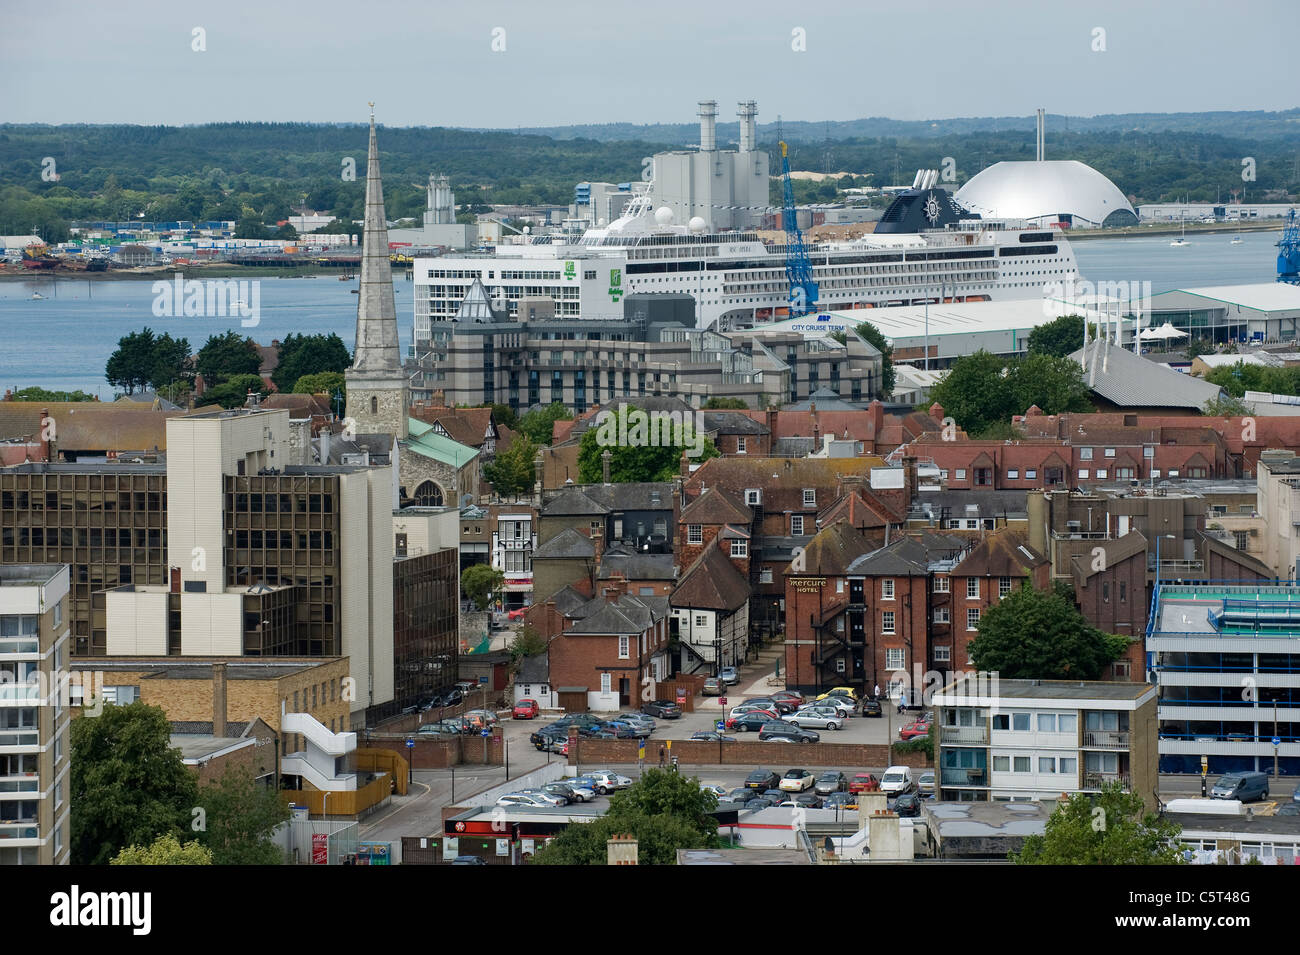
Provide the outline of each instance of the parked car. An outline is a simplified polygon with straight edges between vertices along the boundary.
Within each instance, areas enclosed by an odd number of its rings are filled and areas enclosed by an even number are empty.
[[[718,675],[728,686],[738,684],[740,678],[737,668],[733,666],[724,666],[719,671]]]
[[[744,804],[745,809],[751,811],[756,811],[772,807],[778,805],[779,801],[773,799],[765,796],[760,796]]]
[[[921,720],[917,720],[902,727],[899,731],[899,738],[904,741],[926,736],[929,732],[931,724]]]
[[[619,774],[605,771],[599,771],[588,774],[596,784],[596,791],[603,795],[611,792],[628,788],[632,785],[632,780]]]
[[[546,808],[556,804],[552,801],[530,793],[519,792],[502,795],[496,802],[497,806],[504,807],[519,806],[529,808]]]
[[[789,726],[785,724],[774,715],[763,711],[752,711],[725,721],[725,727],[736,732],[758,731],[761,733],[763,728],[771,724]]]
[[[674,702],[666,700],[656,700],[645,704],[641,709],[644,714],[665,719],[676,719],[681,717],[683,711]]]
[[[780,779],[779,775],[773,771],[765,769],[755,769],[745,780],[745,787],[761,791],[778,787]]]
[[[467,681],[459,681],[453,686],[463,694],[467,694],[472,691],[477,690],[479,686],[478,682],[465,680]]]
[[[844,717],[840,716],[836,711],[824,709],[806,709],[785,717],[783,719],[791,725],[798,727],[813,727],[821,729],[840,730],[844,724]]]
[[[729,718],[735,718],[750,712],[761,712],[770,714],[772,718],[779,718],[779,713],[776,707],[769,703],[763,703],[745,702],[736,705],[729,710],[728,715]]]
[[[734,789],[728,794],[727,799],[734,803],[744,804],[759,797],[759,794],[752,789],[745,787]]]
[[[823,800],[821,796],[812,791],[808,791],[795,794],[792,798],[788,799],[787,802],[792,802],[795,806],[810,809],[821,808],[823,804]]]
[[[640,735],[649,736],[656,730],[657,724],[654,719],[641,713],[633,712],[626,712],[616,715],[613,719],[630,724],[636,729]]]
[[[472,725],[461,718],[457,717],[442,720],[420,726],[416,733],[422,735],[437,735],[450,736],[466,734],[472,730]]]
[[[924,770],[918,778],[918,792],[924,796],[931,796],[935,795],[936,789],[936,783],[935,772],[932,770]]]
[[[1281,816],[1300,816],[1300,803],[1296,802],[1290,802],[1282,804],[1277,810],[1276,815]]]
[[[866,772],[861,772],[853,775],[849,782],[849,792],[855,794],[863,792],[879,791],[880,787],[880,782],[872,773]]]
[[[1269,797],[1268,777],[1264,772],[1235,772],[1226,774],[1217,781],[1210,792],[1211,798],[1237,800],[1246,802]]]
[[[583,787],[575,784],[571,781],[555,781],[544,785],[539,788],[544,792],[556,795],[562,795],[571,802],[587,802],[595,798],[596,794],[594,788]]]
[[[697,741],[720,742],[735,741],[735,737],[723,735],[713,731],[698,731],[691,736],[691,740]]]
[[[845,697],[828,697],[822,700],[813,701],[800,705],[795,712],[801,712],[809,710],[831,710],[843,718],[847,718],[853,714],[855,708],[853,703]]]
[[[816,780],[814,789],[818,794],[823,795],[847,791],[848,783],[844,773],[836,771],[828,771],[822,773]]]
[[[861,711],[863,716],[868,717],[881,717],[883,713],[881,705],[878,700],[871,699],[863,701]]]
[[[796,691],[788,690],[779,690],[768,695],[774,700],[786,700],[793,703],[797,707],[804,702],[803,695]]]
[[[778,788],[784,792],[802,792],[812,788],[815,784],[815,777],[810,771],[800,768],[795,768],[787,771],[782,778]]]
[[[513,708],[512,715],[513,719],[532,719],[537,718],[540,714],[540,706],[536,700],[528,698],[523,698],[516,702]]]
[[[894,812],[901,817],[919,817],[921,810],[921,801],[919,795],[915,793],[905,793],[898,796],[894,804]]]
[[[764,725],[759,731],[759,739],[765,741],[781,741],[805,743],[819,742],[820,736],[817,732],[793,726],[783,721],[773,721]]]
[[[712,784],[700,783],[700,790],[704,792],[708,792],[712,793],[721,800],[727,796],[728,792],[724,787]]]
[[[701,692],[703,696],[720,696],[725,695],[727,686],[726,682],[718,676],[712,676],[706,678],[703,684]]]
[[[856,702],[857,698],[856,692],[853,688],[847,687],[834,687],[819,695],[816,699],[820,700],[832,696],[841,696],[846,697],[852,701]]]
[[[585,775],[570,777],[560,780],[576,790],[590,790],[594,795],[597,794],[597,783],[591,776]]]
[[[822,808],[831,809],[848,810],[857,808],[856,795],[848,792],[833,792],[824,797]]]
[[[608,721],[595,727],[596,738],[630,739],[639,737],[637,731],[629,724],[619,721]]]
[[[444,708],[457,705],[464,701],[464,692],[458,688],[452,688],[435,695],[429,702],[429,708]]]
[[[452,865],[481,865],[485,866],[488,864],[483,858],[472,855],[459,855],[453,860]]]
[[[794,702],[788,699],[778,699],[769,696],[748,699],[741,705],[747,705],[751,704],[761,706],[767,709],[773,710],[780,714],[790,713],[795,711],[797,706]]]
[[[913,778],[911,768],[904,766],[892,766],[887,768],[880,781],[880,790],[888,794],[899,794],[912,791],[916,785]]]

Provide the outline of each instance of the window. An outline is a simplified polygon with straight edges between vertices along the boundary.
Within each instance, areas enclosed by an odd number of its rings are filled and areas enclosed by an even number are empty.
[[[998,586],[999,598],[1004,598],[1011,592],[1012,579],[1009,577],[1000,577]]]
[[[1234,531],[1234,540],[1236,549],[1244,551],[1248,548],[1249,531]]]
[[[1119,731],[1119,714],[1115,711],[1092,711],[1085,714],[1085,729],[1089,731]]]
[[[1031,758],[1028,756],[1015,756],[1013,759],[1013,772],[1020,773],[1027,773],[1031,771]]]
[[[967,613],[967,618],[966,629],[969,631],[977,630],[980,617],[980,610],[977,608],[968,608]]]
[[[1010,730],[1010,714],[994,714],[992,721],[992,726],[994,730],[1001,730],[1006,731]]]
[[[53,625],[56,629],[62,624],[62,601],[55,603],[53,610]]]
[[[1088,469],[1082,468],[1077,471],[1079,480],[1088,480],[1090,476],[1090,473]]]
[[[836,672],[841,674],[845,672],[845,660],[841,657],[836,658]]]
[[[707,627],[708,623],[706,615],[697,614],[694,618],[694,623],[695,627],[700,628]]]
[[[895,595],[895,583],[893,579],[884,579],[882,582],[882,599],[889,600],[893,600]]]
[[[993,758],[993,768],[994,772],[1010,772],[1010,756],[1001,756],[995,755]]]
[[[1036,469],[1026,469],[1025,474],[1025,480],[1036,480]]]
[[[804,519],[802,515],[792,515],[791,520],[791,531],[792,535],[803,535],[804,531]]]
[[[892,611],[886,611],[882,613],[882,632],[891,634],[895,632],[895,613]]]
[[[1018,732],[1028,732],[1030,729],[1030,713],[1019,712],[1012,714],[1012,730]]]
[[[1057,728],[1059,733],[1073,733],[1077,732],[1077,715],[1072,713],[1063,713],[1057,715]]]
[[[742,436],[737,436],[737,453],[746,453],[746,438]]]
[[[687,530],[687,540],[688,544],[702,544],[702,525],[696,524],[689,524]]]
[[[1127,581],[1119,581],[1119,601],[1122,603],[1126,602],[1127,594]]]
[[[761,504],[761,489],[756,489],[752,488],[746,490],[745,500],[747,505],[757,505]]]
[[[1104,452],[1104,456],[1108,458],[1114,458],[1116,455],[1116,448],[1105,448]]]
[[[816,494],[815,489],[807,489],[803,489],[803,505],[806,507],[811,507],[816,505]]]
[[[937,646],[933,648],[933,653],[935,662],[949,662],[951,658],[951,648],[948,646]]]
[[[443,492],[437,484],[431,481],[424,481],[416,488],[414,498],[416,506],[425,507],[435,506],[440,508],[444,503]]]
[[[954,478],[955,480],[962,481],[966,479],[966,469],[955,469]]]
[[[1102,480],[1106,479],[1108,474],[1107,469],[1098,468],[1100,469],[1096,469],[1095,475],[1097,479]]]
[[[1009,480],[1019,480],[1019,469],[1008,469],[1006,473],[1006,478]]]
[[[1103,603],[1109,603],[1110,597],[1110,583],[1107,581],[1103,581],[1101,590]]]
[[[607,672],[601,674],[600,683],[600,692],[603,694],[609,694],[611,691],[611,674]]]
[[[1041,713],[1037,715],[1037,726],[1038,732],[1056,733],[1056,714],[1052,713]]]
[[[950,617],[949,608],[945,607],[936,608],[934,612],[934,622],[937,624],[946,624],[950,623]]]
[[[902,648],[887,648],[886,653],[886,669],[892,671],[896,671],[904,669],[904,652]]]
[[[1040,774],[1055,774],[1056,770],[1056,759],[1053,757],[1039,757],[1039,766],[1038,770]]]
[[[1154,458],[1154,446],[1145,446],[1144,449],[1144,457],[1149,458]]]
[[[979,596],[979,578],[971,577],[966,579],[966,595],[968,599],[977,599]]]
[[[765,568],[760,569],[759,582],[769,584],[773,582],[773,573],[771,568]]]
[[[1058,760],[1058,774],[1075,775],[1077,772],[1077,758],[1063,757]]]
[[[946,576],[936,576],[934,579],[934,593],[949,593],[949,578]]]
[[[1079,449],[1079,454],[1080,460],[1092,460],[1093,456],[1093,449],[1090,447],[1083,447]]]
[[[627,636],[620,636],[619,640],[618,659],[625,660],[630,658],[630,638]]]
[[[748,556],[747,548],[748,542],[745,540],[733,540],[731,543],[731,549],[730,553],[732,558],[744,558]]]

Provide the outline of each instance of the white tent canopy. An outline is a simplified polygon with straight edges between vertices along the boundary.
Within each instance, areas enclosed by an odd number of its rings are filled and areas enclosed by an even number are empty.
[[[1139,337],[1144,340],[1159,339],[1165,340],[1176,338],[1187,337],[1188,333],[1181,331],[1168,322],[1166,322],[1157,328],[1151,328],[1144,330],[1139,333]]]

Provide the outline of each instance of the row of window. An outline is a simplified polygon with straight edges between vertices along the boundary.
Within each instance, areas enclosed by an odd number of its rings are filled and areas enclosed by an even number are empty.
[[[1077,775],[1078,762],[1076,757],[1041,757],[1037,758],[1038,774],[1048,774]],[[1002,756],[994,755],[993,760],[993,772],[1032,773],[1033,758],[1029,756]]]

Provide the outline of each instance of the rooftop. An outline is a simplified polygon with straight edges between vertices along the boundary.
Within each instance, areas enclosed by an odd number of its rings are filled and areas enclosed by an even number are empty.
[[[1137,701],[1149,694],[1154,694],[1155,687],[1145,683],[1129,683],[1098,681],[1067,681],[976,678],[967,674],[936,693],[935,701],[952,696],[989,698],[1001,700],[1026,700],[1039,699],[1072,700]]]
[[[9,565],[0,565],[0,586],[38,586],[50,583],[57,576],[67,568],[65,564],[11,564]]]

